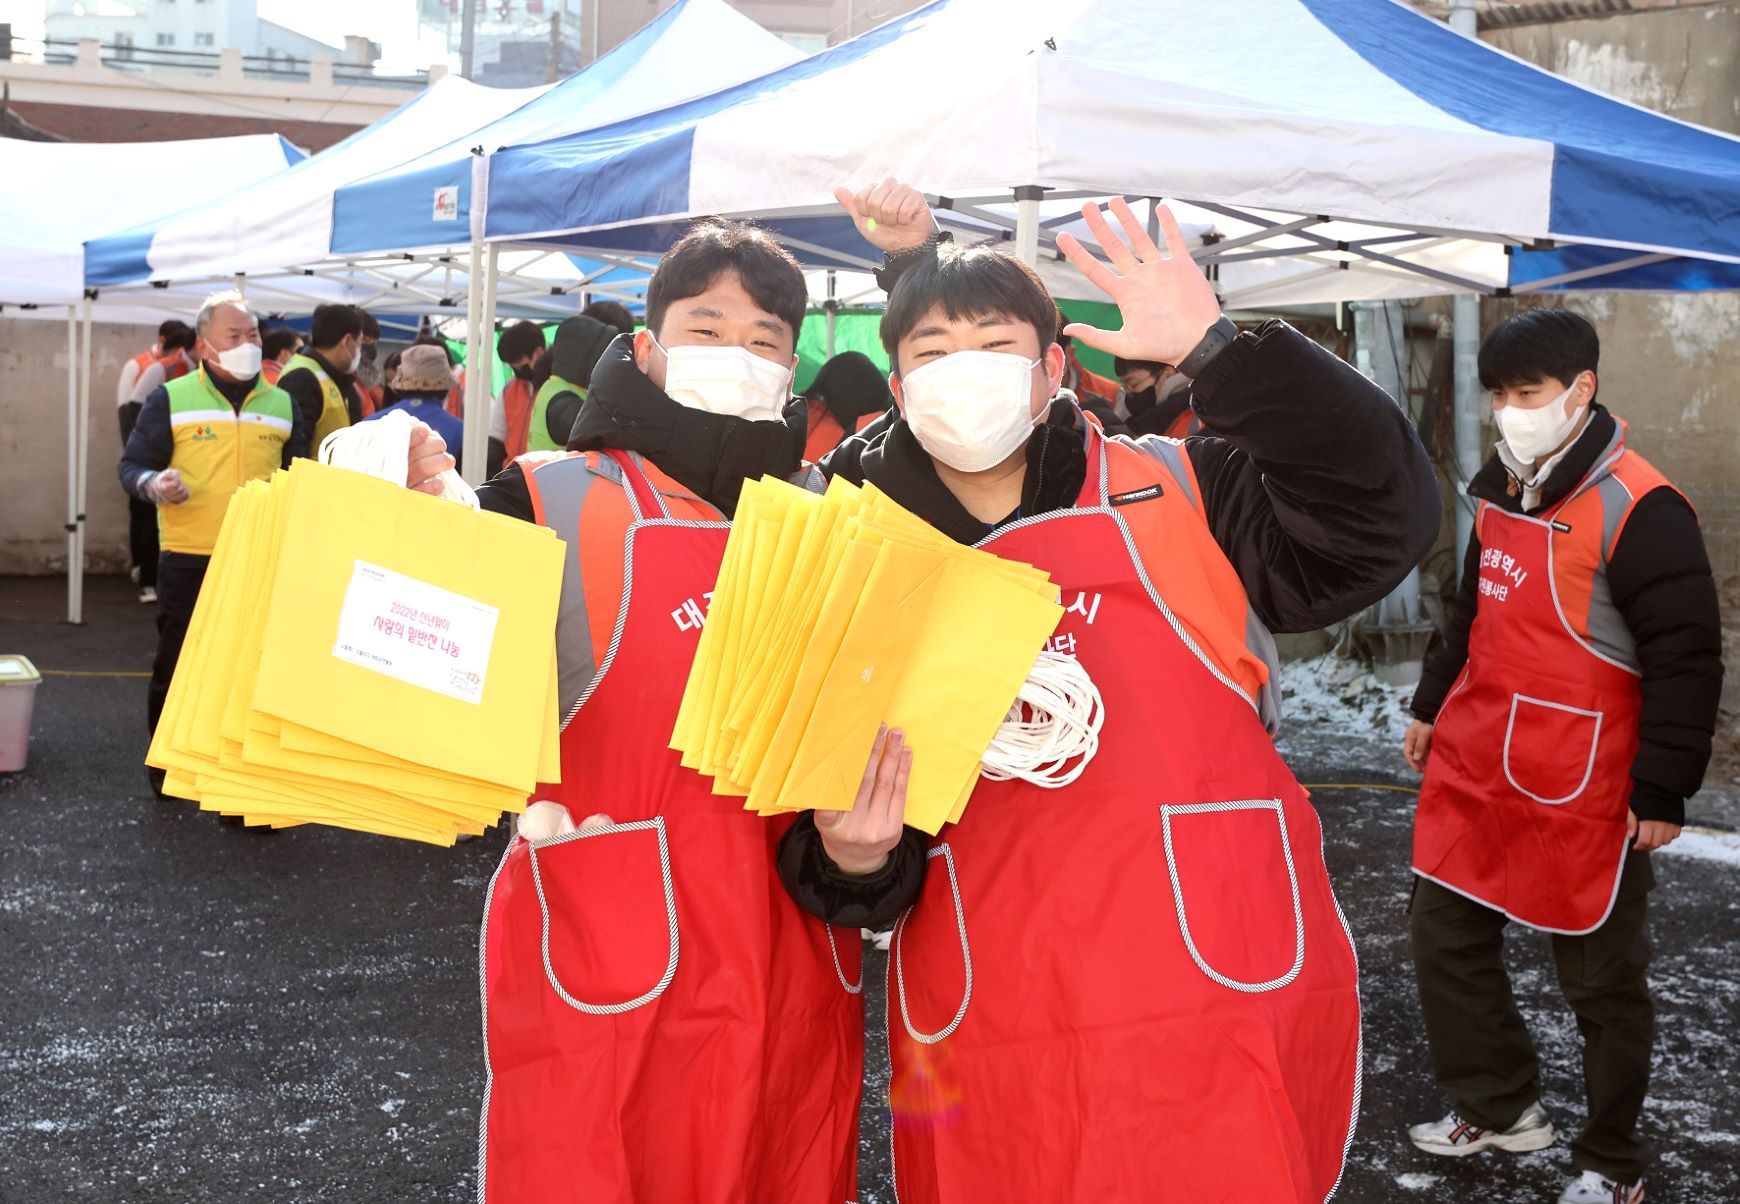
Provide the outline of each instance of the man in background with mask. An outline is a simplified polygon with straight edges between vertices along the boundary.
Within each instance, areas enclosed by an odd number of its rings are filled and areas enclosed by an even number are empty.
[[[546,344],[543,328],[535,321],[522,321],[511,324],[501,331],[497,346],[497,356],[512,373],[491,411],[489,455],[490,476],[494,476],[503,466],[529,451],[528,437],[537,390],[532,385],[533,369],[538,356],[545,350]]]
[[[120,481],[131,496],[157,506],[161,548],[157,572],[159,641],[148,692],[148,727],[155,729],[230,497],[244,481],[268,476],[308,450],[308,429],[288,395],[261,380],[262,349],[258,321],[238,293],[222,293],[207,300],[196,318],[195,370],[155,389],[144,402],[119,464]],[[163,771],[149,768],[152,789],[161,794]]]
[[[365,413],[356,375],[364,359],[364,315],[355,307],[341,303],[318,306],[312,314],[309,345],[290,359],[283,369],[277,386],[290,395],[309,430],[308,450],[302,454],[315,455],[327,435],[361,421]]]
[[[1582,1033],[1588,1119],[1572,1145],[1573,1180],[1561,1204],[1636,1204],[1650,1152],[1637,1127],[1648,1086],[1654,1029],[1646,972],[1650,958],[1645,906],[1654,878],[1648,853],[1676,839],[1709,760],[1723,676],[1718,599],[1696,517],[1685,496],[1627,445],[1627,426],[1596,401],[1599,344],[1594,326],[1571,310],[1524,310],[1495,329],[1479,351],[1480,383],[1490,391],[1501,442],[1466,490],[1479,509],[1449,627],[1427,652],[1403,755],[1425,777],[1416,815],[1411,932],[1421,1003],[1438,1082],[1456,1106],[1444,1120],[1414,1126],[1408,1135],[1421,1150],[1448,1156],[1543,1149],[1555,1142],[1555,1128],[1541,1104],[1538,1060],[1514,1000],[1503,958],[1503,931],[1510,920],[1551,933],[1561,988]]]
[[[799,459],[805,408],[790,405],[796,341],[809,298],[799,265],[762,229],[718,220],[697,223],[661,260],[648,285],[645,330],[617,336],[589,360],[582,335],[609,328],[586,316],[567,320],[556,337],[557,371],[578,374],[563,352],[577,351],[587,386],[561,451],[530,452],[478,490],[482,508],[549,526],[568,546],[556,636],[562,728],[560,785],[541,786],[489,889],[483,942],[488,1070],[480,1199],[491,1202],[852,1200],[863,1037],[858,931],[830,929],[792,904],[773,869],[781,821],[761,820],[682,765],[668,745],[744,480],[769,475],[820,487]],[[882,813],[903,805],[898,756],[872,764],[864,789]]]
[[[1190,406],[1190,379],[1178,373],[1172,365],[1149,361],[1130,360],[1119,357],[1114,362],[1114,369],[1124,389],[1121,407],[1131,434],[1151,434],[1180,439],[1203,432],[1201,421]]]

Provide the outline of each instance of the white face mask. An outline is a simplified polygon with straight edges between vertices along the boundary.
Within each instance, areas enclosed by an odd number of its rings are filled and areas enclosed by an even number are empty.
[[[792,368],[766,359],[742,347],[689,345],[665,349],[653,338],[651,342],[663,352],[667,361],[664,392],[677,403],[706,412],[742,418],[751,421],[779,421],[789,400]]]
[[[251,380],[259,374],[263,358],[262,348],[256,343],[244,342],[233,347],[217,353],[213,361],[232,377],[239,381]]]
[[[1549,455],[1564,442],[1582,416],[1585,406],[1578,406],[1567,413],[1564,404],[1576,387],[1574,383],[1561,394],[1542,408],[1527,409],[1506,405],[1496,411],[1495,419],[1509,451],[1521,461],[1533,461]]]
[[[347,370],[351,374],[355,374],[361,366],[362,360],[362,349],[360,343],[354,353]]]
[[[1031,375],[1041,359],[1027,360],[1016,354],[966,349],[948,354],[907,374],[902,380],[903,416],[924,450],[937,460],[961,472],[983,472],[1006,460],[1027,441],[1033,429]]]

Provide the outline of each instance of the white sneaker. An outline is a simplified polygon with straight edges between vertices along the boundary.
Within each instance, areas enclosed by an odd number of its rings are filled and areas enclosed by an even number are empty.
[[[142,604],[155,604],[158,600],[158,594],[154,587],[147,586],[140,589],[138,601]]]
[[[1596,1172],[1587,1170],[1582,1172],[1578,1179],[1570,1183],[1559,1198],[1559,1204],[1640,1204],[1644,1199],[1644,1184],[1641,1179],[1633,1185],[1623,1185]]]
[[[1459,1157],[1475,1154],[1489,1148],[1518,1152],[1542,1150],[1553,1144],[1557,1135],[1543,1108],[1537,1101],[1530,1105],[1509,1129],[1500,1132],[1482,1129],[1452,1112],[1440,1121],[1413,1126],[1409,1130],[1409,1137],[1418,1148],[1432,1154]]]

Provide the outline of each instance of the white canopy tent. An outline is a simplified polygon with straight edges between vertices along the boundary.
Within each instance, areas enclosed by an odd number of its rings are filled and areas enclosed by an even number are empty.
[[[203,156],[221,155],[230,178],[247,183],[279,174],[305,157],[285,140],[272,134],[193,141],[79,144],[0,140],[0,174],[19,185],[0,193],[0,313],[13,316],[66,318],[70,371],[68,375],[68,503],[67,514],[69,621],[81,622],[90,384],[87,364],[91,350],[93,307],[83,280],[83,243],[91,234],[112,228],[116,213],[163,215],[184,207]]]

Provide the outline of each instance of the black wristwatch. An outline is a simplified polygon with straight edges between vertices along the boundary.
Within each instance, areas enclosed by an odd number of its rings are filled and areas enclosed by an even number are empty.
[[[940,229],[933,224],[931,234],[920,244],[884,254],[884,264],[872,274],[883,292],[892,292],[894,284],[902,273],[922,258],[934,256],[941,243],[952,241],[952,232]]]
[[[1193,379],[1201,373],[1216,356],[1236,339],[1239,333],[1237,326],[1223,314],[1208,330],[1190,354],[1176,366],[1177,373]]]

